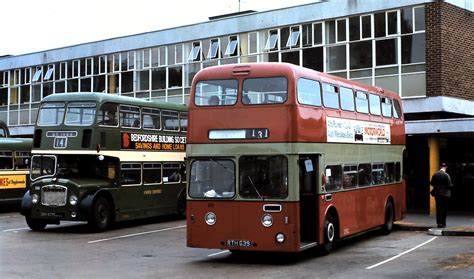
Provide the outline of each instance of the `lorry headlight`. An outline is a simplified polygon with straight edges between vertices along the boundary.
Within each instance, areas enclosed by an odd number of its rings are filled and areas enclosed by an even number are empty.
[[[73,195],[71,195],[69,199],[69,203],[74,206],[76,205],[78,200],[77,196]]]

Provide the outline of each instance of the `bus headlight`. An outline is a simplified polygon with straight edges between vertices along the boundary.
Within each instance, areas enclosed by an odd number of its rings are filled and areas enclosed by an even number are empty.
[[[282,233],[277,233],[275,237],[276,242],[280,244],[284,243],[285,239],[285,235]]]
[[[33,194],[32,197],[32,202],[33,204],[37,204],[39,200],[39,196],[37,194]]]
[[[273,223],[273,218],[270,214],[267,214],[263,215],[263,216],[261,220],[263,226],[266,227],[271,227]]]
[[[211,212],[208,212],[205,216],[205,220],[206,224],[210,225],[214,225],[216,222],[216,217],[215,213]]]
[[[69,203],[73,206],[74,206],[76,205],[78,200],[77,196],[73,195],[71,195],[69,199]]]

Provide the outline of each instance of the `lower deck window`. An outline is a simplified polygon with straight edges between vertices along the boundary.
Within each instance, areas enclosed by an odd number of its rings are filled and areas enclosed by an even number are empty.
[[[191,165],[189,188],[189,195],[193,198],[232,198],[235,194],[235,165],[233,161],[226,159],[199,159],[193,161]]]
[[[325,170],[326,181],[326,185],[325,187],[327,191],[337,190],[341,189],[342,181],[342,169],[340,165],[334,165],[330,166],[327,166]]]
[[[181,180],[180,170],[181,168],[180,164],[175,164],[169,163],[163,165],[163,182],[167,183],[180,182]]]
[[[267,198],[286,198],[288,194],[288,165],[287,158],[283,156],[242,156],[239,161],[240,172],[239,177],[240,178],[239,193],[242,198],[256,198],[260,199]]]
[[[121,164],[122,178],[122,185],[137,185],[141,184],[141,166],[140,164],[132,163]]]
[[[157,163],[144,163],[143,166],[143,183],[146,184],[156,184],[161,183],[161,178],[162,180],[161,173],[161,164]]]

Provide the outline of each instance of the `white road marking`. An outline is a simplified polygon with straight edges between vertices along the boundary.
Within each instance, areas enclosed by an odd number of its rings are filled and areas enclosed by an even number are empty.
[[[31,229],[29,227],[26,227],[22,228],[10,229],[2,230],[2,232],[20,231],[21,230],[27,230]]]
[[[417,249],[429,243],[437,238],[436,236],[415,247],[405,251],[399,254],[384,261],[378,263],[374,265],[368,267],[365,269],[369,270],[396,259]]]
[[[225,250],[220,252],[219,252],[208,255],[208,257],[212,257],[226,253],[230,253],[230,252],[229,250]]]
[[[180,226],[173,227],[157,230],[150,231],[132,234],[125,235],[109,238],[102,239],[90,241],[88,241],[88,244],[90,244],[107,241],[125,238],[143,235],[154,233],[162,232],[176,229],[185,228],[186,226],[187,225],[184,225]]]
[[[18,215],[12,215],[10,216],[0,216],[0,219],[6,219],[15,218],[22,217]]]

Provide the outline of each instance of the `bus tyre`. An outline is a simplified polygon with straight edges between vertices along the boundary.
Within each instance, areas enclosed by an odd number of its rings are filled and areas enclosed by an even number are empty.
[[[46,222],[42,220],[29,217],[26,217],[26,222],[30,229],[31,229],[34,231],[43,231],[45,228],[47,224]]]
[[[106,198],[102,197],[98,197],[93,204],[91,213],[89,219],[88,223],[91,228],[97,231],[102,231],[106,230],[109,226],[111,222],[111,215],[110,204]]]
[[[385,235],[390,234],[393,228],[394,220],[394,208],[393,204],[391,200],[388,200],[385,209],[385,221],[381,229],[382,234]]]
[[[326,255],[329,254],[332,249],[334,242],[336,239],[337,225],[334,218],[331,214],[327,214],[324,223],[324,242],[322,246],[321,247],[320,251],[322,255]]]

